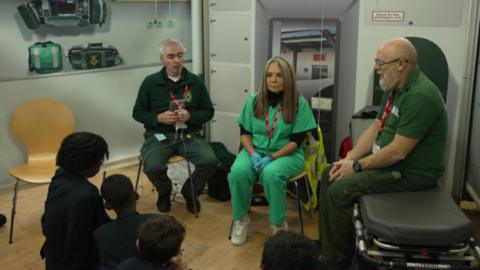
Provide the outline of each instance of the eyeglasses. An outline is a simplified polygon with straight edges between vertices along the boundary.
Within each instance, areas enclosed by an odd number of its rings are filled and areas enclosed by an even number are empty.
[[[385,62],[381,60],[377,59],[374,60],[376,66],[381,67],[385,65],[391,64],[397,62],[401,60],[402,59],[399,58],[395,59],[391,61]]]

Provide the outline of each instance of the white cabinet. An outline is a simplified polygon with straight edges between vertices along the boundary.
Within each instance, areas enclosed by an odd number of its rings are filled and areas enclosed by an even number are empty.
[[[215,115],[210,126],[210,140],[223,142],[230,151],[236,153],[239,145],[240,130],[236,120],[248,96],[254,89],[254,46],[254,32],[252,28],[254,21],[255,0],[210,0],[208,14],[208,26],[209,37],[207,42],[209,67],[208,73],[210,94],[215,107]]]
[[[243,12],[250,11],[251,9],[251,4],[249,0],[211,0],[210,3],[210,8],[211,12],[218,12],[227,11],[225,12],[234,11],[239,11]]]
[[[251,45],[250,21],[251,17],[249,14],[217,14],[210,15],[210,29],[211,33],[210,50],[211,61],[220,62],[241,63],[246,64],[250,63]]]
[[[215,90],[211,92],[211,97],[215,107],[216,111],[236,113],[240,113],[244,103],[250,93],[250,68],[239,66],[216,64],[212,64],[210,77],[211,83],[210,87]]]

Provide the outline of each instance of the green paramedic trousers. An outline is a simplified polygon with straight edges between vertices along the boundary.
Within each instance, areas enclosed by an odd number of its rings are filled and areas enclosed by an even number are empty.
[[[195,170],[192,176],[196,190],[196,194],[200,194],[203,190],[208,179],[214,174],[218,164],[215,154],[207,142],[199,135],[193,133],[191,134],[186,134],[184,139],[175,138],[174,134],[164,134],[165,139],[160,141],[152,134],[145,134],[145,141],[142,147],[141,152],[142,159],[144,163],[144,171],[157,190],[159,196],[170,194],[172,187],[171,181],[167,175],[167,166],[169,158],[174,154],[181,155],[195,165]],[[186,185],[186,190],[190,190],[188,179],[184,186]]]
[[[353,206],[359,197],[366,194],[379,193],[423,190],[434,187],[436,183],[430,179],[426,179],[423,181],[410,181],[399,172],[391,169],[363,171],[343,178],[334,182],[328,182],[331,165],[324,170],[321,180],[319,198],[319,239],[321,243],[321,255],[320,260],[327,265],[334,265],[338,263],[347,262],[352,259],[354,250]]]

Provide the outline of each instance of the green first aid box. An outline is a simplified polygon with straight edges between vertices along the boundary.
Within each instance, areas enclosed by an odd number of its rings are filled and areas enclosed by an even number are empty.
[[[28,47],[29,57],[29,67],[30,71],[34,71],[41,74],[57,72],[63,70],[63,58],[62,49],[60,45],[50,41],[45,42],[38,42]]]

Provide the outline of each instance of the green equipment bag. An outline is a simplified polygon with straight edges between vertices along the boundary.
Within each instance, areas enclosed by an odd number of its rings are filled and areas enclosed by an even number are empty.
[[[115,47],[101,43],[90,43],[86,45],[80,45],[74,46],[69,50],[68,57],[70,63],[73,69],[89,69],[110,67],[119,65],[123,63],[123,61]]]
[[[28,47],[29,59],[28,57],[29,69],[30,71],[34,71],[41,74],[57,72],[63,70],[63,58],[62,49],[60,45],[50,41],[45,42],[38,42]]]
[[[43,18],[41,15],[41,10],[38,5],[36,5],[33,3],[23,3],[25,4],[20,4],[17,8],[19,12],[20,15],[24,21],[27,27],[32,30],[39,28]]]
[[[210,145],[220,163],[219,163],[215,172],[208,180],[208,192],[209,196],[219,201],[227,201],[231,199],[231,195],[227,179],[228,174],[233,163],[236,157],[235,155],[228,151],[224,144],[220,142],[209,142]]]

